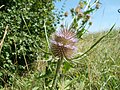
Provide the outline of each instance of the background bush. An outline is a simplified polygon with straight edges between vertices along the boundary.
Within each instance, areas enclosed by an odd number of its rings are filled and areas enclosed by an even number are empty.
[[[4,43],[0,57],[0,69],[1,77],[6,80],[9,75],[4,73],[3,73],[5,68],[6,69],[10,72],[15,72],[16,70],[19,71],[19,74],[22,74],[23,69],[26,69],[26,63],[27,61],[28,67],[30,63],[36,60],[39,55],[43,55],[45,54],[41,52],[40,48],[46,48],[44,44],[45,44],[45,31],[43,26],[44,24],[45,23],[48,34],[49,37],[54,30],[53,26],[54,22],[54,19],[52,10],[54,9],[54,5],[52,0],[0,0],[0,5],[5,5],[4,7],[0,9],[0,39],[2,39],[6,25],[9,25],[9,30],[5,39]],[[25,67],[23,67],[24,65]],[[1,86],[1,82],[0,84]]]

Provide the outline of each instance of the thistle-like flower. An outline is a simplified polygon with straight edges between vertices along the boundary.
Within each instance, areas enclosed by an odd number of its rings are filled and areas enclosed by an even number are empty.
[[[75,45],[78,40],[76,37],[76,33],[67,29],[64,28],[62,29],[61,30],[57,32],[52,35],[51,44],[51,49],[54,55],[54,56],[58,56],[59,58],[63,58],[64,57],[70,59],[71,58],[73,54],[76,50],[77,49]]]

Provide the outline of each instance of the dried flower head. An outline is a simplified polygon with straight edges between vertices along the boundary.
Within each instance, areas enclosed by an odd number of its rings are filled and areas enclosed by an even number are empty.
[[[68,12],[65,12],[64,15],[66,18],[68,16]]]
[[[78,17],[78,18],[82,18],[84,16],[83,12],[79,12]]]
[[[100,7],[100,3],[98,1],[96,4],[96,9],[99,9]]]
[[[75,52],[77,48],[76,48],[75,44],[78,40],[76,37],[76,33],[67,29],[63,29],[57,32],[52,35],[53,36],[51,40],[51,49],[54,55],[54,56],[58,56],[60,58],[64,58],[62,57],[68,58],[68,59],[72,57],[73,53]]]
[[[87,21],[88,20],[90,19],[90,15],[88,13],[86,16]]]
[[[76,11],[77,15],[80,11],[80,7],[78,5],[75,9],[75,13]]]

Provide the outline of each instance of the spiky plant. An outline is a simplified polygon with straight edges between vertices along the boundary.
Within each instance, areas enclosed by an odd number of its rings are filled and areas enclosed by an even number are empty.
[[[76,37],[76,33],[74,31],[64,28],[63,27],[60,31],[56,32],[52,35],[51,44],[51,49],[53,53],[53,55],[59,58],[58,63],[57,61],[57,66],[55,74],[53,81],[52,87],[56,86],[56,78],[58,73],[63,60],[63,58],[65,58],[70,59],[73,55],[74,53],[77,49],[78,48],[74,45],[77,43],[78,39]]]
[[[51,49],[53,53],[53,55],[59,57],[59,58],[63,58],[64,57],[68,59],[72,57],[74,52],[78,49],[77,48],[75,45],[78,40],[76,37],[76,33],[70,30],[63,28],[63,29],[53,34],[51,41]]]

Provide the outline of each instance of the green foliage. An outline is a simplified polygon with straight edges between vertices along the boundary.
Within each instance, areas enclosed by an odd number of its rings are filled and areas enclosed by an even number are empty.
[[[45,31],[43,26],[44,24],[45,23],[48,34],[47,34],[49,38],[50,35],[54,30],[53,26],[54,20],[52,9],[53,11],[54,7],[53,1],[49,0],[44,1],[42,0],[13,0],[11,4],[13,5],[7,5],[12,1],[6,2],[5,0],[3,4],[5,4],[6,10],[1,11],[0,14],[0,24],[1,22],[0,29],[0,39],[2,39],[6,25],[9,25],[9,30],[5,39],[0,57],[0,62],[1,70],[6,69],[7,69],[11,72],[14,72],[19,69],[20,70],[22,70],[17,74],[22,74],[21,71],[23,71],[23,66],[27,67],[31,66],[31,62],[33,62],[38,59],[37,58],[38,56],[43,54],[43,55],[45,54],[41,52],[40,48],[42,48],[43,49],[47,47],[43,44],[47,43],[45,41]]]
[[[116,43],[120,43],[119,42],[120,35],[119,30],[114,30],[99,43],[95,48],[91,50],[85,58],[81,60],[79,69],[81,73],[84,72],[84,75],[87,74],[86,79],[86,86],[83,88],[88,88],[92,90],[92,89],[101,90],[109,89],[110,90],[119,90],[120,86],[120,79],[119,75],[120,65],[120,59],[119,55],[120,51],[119,52],[120,46]],[[84,39],[80,41],[81,47],[80,51],[82,52],[86,50],[91,47],[92,44],[97,41],[98,37],[99,39],[104,34],[107,32],[100,32],[102,33],[97,33],[84,36]],[[81,68],[85,67],[84,70]]]
[[[102,90],[106,89],[113,90],[119,90],[120,86],[120,77],[119,73],[120,69],[119,64],[120,66],[120,60],[119,51],[120,47],[118,43],[119,43],[120,35],[119,31],[113,31],[98,44],[88,55],[86,55],[88,56],[78,60],[78,62],[74,61],[74,64],[70,65],[72,64],[68,62],[64,62],[63,74],[60,73],[60,77],[57,83],[59,87],[60,90],[86,90],[84,89],[91,90],[89,89],[94,90],[92,89],[98,90]],[[44,89],[49,90],[49,89],[45,84],[51,85],[50,84],[49,80],[52,80],[52,75],[53,71],[49,71],[54,69],[50,68],[46,75],[43,74],[43,76],[41,75],[41,71],[34,71],[33,73],[29,74],[27,74],[21,77],[17,75],[16,74],[12,75],[12,79],[14,82],[10,88],[14,90],[20,89],[29,90],[31,89],[44,90]],[[104,32],[100,33],[98,33],[86,35],[85,34],[84,39],[79,42],[79,51],[82,52],[83,52],[89,49],[91,45],[97,41],[97,39],[98,39],[106,33]],[[49,65],[54,65],[49,67],[54,67],[55,63],[54,64],[48,61]],[[42,66],[43,68],[43,64],[40,64],[39,67]],[[45,81],[48,81],[46,84]],[[8,87],[7,89],[9,89]]]
[[[3,46],[2,48],[0,42],[0,49],[2,49],[0,56],[0,89],[23,90],[80,90],[102,90],[106,89],[113,90],[119,90],[120,86],[119,63],[120,65],[119,58],[120,60],[119,54],[120,52],[118,51],[120,48],[118,44],[119,40],[119,31],[113,31],[114,24],[110,31],[103,35],[103,33],[99,33],[94,35],[89,35],[85,37],[83,36],[86,32],[88,28],[93,24],[90,20],[93,13],[99,8],[99,4],[98,0],[92,3],[85,0],[81,0],[76,8],[71,9],[71,15],[73,19],[68,29],[75,31],[77,35],[78,39],[83,38],[78,44],[79,52],[75,55],[76,57],[69,59],[64,58],[63,60],[57,58],[52,55],[49,42],[50,36],[55,30],[56,27],[52,25],[57,25],[69,15],[67,12],[64,14],[64,8],[65,2],[60,11],[55,12],[54,7],[54,2],[62,0],[8,0],[0,1],[0,5],[6,5],[2,8],[0,8],[0,23],[1,21],[0,30],[0,36],[1,42],[5,31],[4,31],[6,26],[9,25],[9,29],[6,36],[4,40]],[[60,26],[64,29],[64,24]],[[97,37],[101,37],[98,40]],[[79,53],[84,52],[86,53]]]

